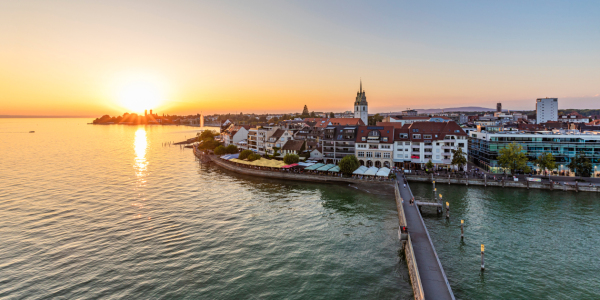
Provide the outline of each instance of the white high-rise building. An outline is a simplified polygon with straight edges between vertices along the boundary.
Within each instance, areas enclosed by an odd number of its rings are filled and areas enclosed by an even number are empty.
[[[360,118],[366,126],[368,123],[368,104],[366,100],[365,90],[364,92],[362,89],[362,79],[360,82],[360,88],[359,92],[357,92],[356,100],[354,104],[354,118]]]
[[[558,98],[538,98],[536,101],[536,118],[537,124],[544,123],[550,121],[558,121]]]

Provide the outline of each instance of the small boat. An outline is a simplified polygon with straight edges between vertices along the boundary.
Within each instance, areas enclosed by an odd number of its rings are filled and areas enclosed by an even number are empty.
[[[29,131],[29,133],[35,133],[35,131]]]

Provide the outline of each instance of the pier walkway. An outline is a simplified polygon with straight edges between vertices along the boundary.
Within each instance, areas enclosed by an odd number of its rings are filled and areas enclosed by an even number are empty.
[[[404,201],[402,205],[404,212],[409,236],[411,240],[417,267],[423,290],[425,299],[455,299],[448,281],[438,257],[420,213],[416,204],[410,205],[410,199],[414,198],[410,189],[407,183],[404,189],[404,179],[401,174],[397,174],[400,195]]]

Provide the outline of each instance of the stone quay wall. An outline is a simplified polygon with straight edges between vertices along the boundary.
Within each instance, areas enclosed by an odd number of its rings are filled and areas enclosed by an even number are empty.
[[[515,188],[538,189],[543,189],[563,191],[588,192],[600,192],[600,186],[590,185],[587,183],[582,184],[571,182],[568,185],[560,184],[556,182],[541,182],[519,181],[514,181],[506,180],[496,181],[487,179],[463,178],[433,177],[429,176],[411,175],[405,174],[405,176],[408,181],[421,182],[431,182],[435,179],[436,184],[444,184],[467,185],[488,186],[504,188]]]

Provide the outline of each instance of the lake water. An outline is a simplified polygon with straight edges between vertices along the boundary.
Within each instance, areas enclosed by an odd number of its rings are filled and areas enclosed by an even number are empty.
[[[437,184],[437,190],[450,205],[450,219],[438,216],[434,209],[423,208],[424,219],[452,288],[457,299],[600,299],[600,195],[593,193],[498,188]],[[415,196],[432,198],[432,184],[410,183]],[[480,272],[481,257],[480,250],[481,243],[485,245],[485,272]],[[465,220],[465,241],[460,240],[460,219]]]
[[[275,181],[236,175],[195,161],[190,149],[162,145],[167,142],[180,141],[195,135],[199,128],[176,126],[155,126],[87,125],[88,119],[0,119],[0,299],[347,299],[412,299],[412,294],[407,269],[399,250],[397,214],[394,199],[357,191],[344,186]]]

